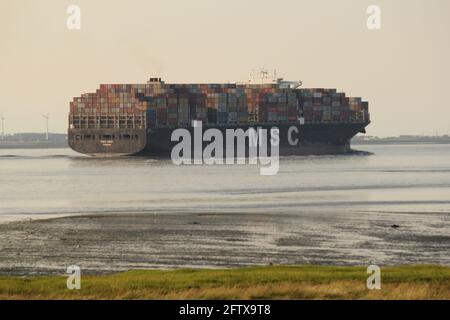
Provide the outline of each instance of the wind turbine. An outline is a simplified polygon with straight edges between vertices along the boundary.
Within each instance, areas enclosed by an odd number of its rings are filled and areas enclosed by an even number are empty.
[[[0,116],[2,125],[1,137],[1,140],[4,140],[5,136],[4,129],[4,121],[5,119],[3,115]]]
[[[49,114],[44,115],[43,116],[46,120],[46,139],[48,142],[49,138],[49,125],[48,127],[49,119]]]

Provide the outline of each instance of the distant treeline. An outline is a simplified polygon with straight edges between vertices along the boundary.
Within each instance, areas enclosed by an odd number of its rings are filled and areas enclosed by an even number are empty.
[[[430,136],[408,135],[401,135],[396,137],[383,137],[383,138],[371,136],[357,136],[352,139],[352,144],[393,144],[414,143],[450,143],[450,135],[434,136]]]
[[[37,142],[46,141],[46,134],[44,133],[14,133],[16,134],[6,135],[5,134],[4,141],[21,142]],[[48,141],[57,142],[63,142],[67,141],[67,134],[57,133],[49,133]]]

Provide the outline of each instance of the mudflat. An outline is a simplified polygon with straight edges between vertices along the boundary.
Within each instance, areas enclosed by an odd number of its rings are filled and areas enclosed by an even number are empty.
[[[350,266],[424,264],[450,265],[448,225],[444,223],[448,218],[448,213],[404,213],[400,214],[352,212],[305,212],[296,214],[218,213],[176,213],[131,212],[73,216],[42,220],[30,220],[0,224],[0,275],[8,276],[21,275],[63,275],[69,265],[78,265],[84,274],[104,274],[139,269],[201,268],[225,268],[276,265],[332,265]]]

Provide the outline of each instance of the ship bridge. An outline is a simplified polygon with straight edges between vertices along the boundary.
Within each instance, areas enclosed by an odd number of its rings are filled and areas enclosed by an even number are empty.
[[[276,71],[273,72],[273,74],[269,74],[269,72],[265,70],[262,70],[256,75],[253,73],[250,74],[250,79],[249,79],[247,84],[258,84],[262,85],[267,84],[276,85],[281,89],[296,89],[302,86],[302,81],[289,81],[285,80],[282,78],[277,77]]]

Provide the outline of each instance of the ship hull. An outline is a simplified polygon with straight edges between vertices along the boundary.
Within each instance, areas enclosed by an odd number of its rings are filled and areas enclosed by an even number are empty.
[[[202,126],[202,133],[211,128],[219,129],[224,138],[224,150],[226,146],[225,139],[227,129],[247,131],[249,128],[264,129],[269,133],[272,128],[279,128],[279,152],[280,156],[299,155],[313,155],[344,154],[352,151],[350,144],[351,138],[360,132],[364,132],[365,127],[370,123],[315,123],[301,125],[287,124],[269,124],[241,125],[222,127],[216,127]],[[72,149],[78,152],[94,156],[118,156],[129,155],[169,157],[174,146],[178,144],[178,141],[171,141],[172,133],[178,128],[158,128],[151,129],[69,129],[69,144]],[[194,127],[184,128],[189,131],[191,138],[195,136]],[[270,155],[270,139],[268,138],[268,147]],[[203,142],[204,147],[210,142]],[[248,148],[248,138],[245,142]]]

